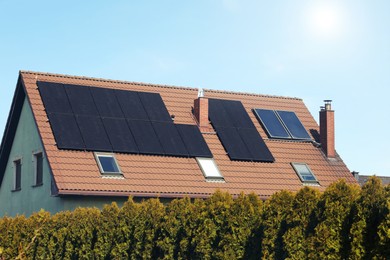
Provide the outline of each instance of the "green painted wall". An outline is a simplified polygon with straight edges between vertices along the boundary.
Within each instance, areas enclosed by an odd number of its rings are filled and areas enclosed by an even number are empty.
[[[25,100],[10,154],[5,173],[0,189],[0,217],[5,215],[10,216],[21,215],[23,214],[27,216],[42,209],[50,212],[53,214],[59,211],[66,210],[72,210],[78,207],[96,207],[101,208],[106,204],[110,204],[113,200],[120,206],[128,199],[127,197],[73,196],[51,196],[51,176],[49,166],[44,154],[43,169],[44,169],[43,178],[43,185],[34,187],[34,168],[33,153],[43,150],[41,142],[29,103]],[[20,157],[22,161],[21,190],[12,192],[14,180],[14,160],[19,159]],[[143,199],[139,198],[136,201]]]
[[[0,216],[6,215],[13,216],[20,214],[30,215],[33,212],[38,211],[42,208],[48,209],[53,212],[60,210],[63,206],[59,198],[51,196],[51,177],[49,173],[48,163],[44,154],[43,168],[44,170],[43,181],[43,185],[34,187],[34,171],[33,152],[42,151],[42,146],[33,117],[31,109],[26,99],[25,99],[17,129],[8,161],[4,177],[0,189]],[[22,165],[21,182],[21,190],[12,192],[14,180],[14,160],[21,158]]]

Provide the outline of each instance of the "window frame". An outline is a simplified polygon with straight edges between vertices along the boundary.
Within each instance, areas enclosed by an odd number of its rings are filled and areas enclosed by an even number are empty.
[[[23,165],[22,161],[22,157],[16,157],[13,161],[13,184],[11,192],[12,191],[20,191],[22,188],[22,165]],[[20,171],[18,173],[18,169],[17,165],[19,165],[19,167]],[[19,180],[18,182],[18,178],[19,176]]]
[[[43,171],[44,156],[43,152],[39,150],[40,151],[37,151],[33,152],[33,158],[34,176],[34,182],[32,186],[34,187],[38,187],[43,185],[43,175],[44,169]],[[40,157],[41,162],[40,177],[40,182],[38,182],[38,157]]]
[[[294,170],[300,179],[303,184],[310,184],[319,185],[319,182],[317,178],[313,172],[310,168],[308,164],[300,162],[291,162],[291,164]],[[309,173],[313,176],[314,180],[305,180],[302,175],[301,172],[297,169],[296,165],[305,166]]]
[[[225,182],[225,180],[216,163],[214,159],[215,158],[197,157],[195,158],[202,172],[204,177],[205,177],[206,181],[212,181]],[[213,170],[216,171],[219,176],[214,176],[209,174],[206,169],[206,165],[203,164],[204,161],[211,162],[214,168]]]
[[[116,155],[112,153],[108,153],[94,152],[95,159],[98,165],[101,175],[105,176],[110,175],[118,176],[119,175],[123,175],[121,169],[115,156]],[[101,157],[106,157],[113,158],[113,159],[118,170],[118,172],[112,172],[104,171],[103,167],[99,158]]]

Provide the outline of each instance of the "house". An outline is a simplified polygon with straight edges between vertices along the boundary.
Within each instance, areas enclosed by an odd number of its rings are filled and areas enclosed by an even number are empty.
[[[362,186],[373,176],[371,175],[360,175],[358,172],[354,171],[352,173],[360,186]],[[386,186],[390,184],[390,176],[381,176],[373,175],[380,179],[383,186]]]
[[[341,177],[352,184],[357,182],[335,150],[334,135],[334,113],[328,100],[320,112],[320,127],[300,98],[294,98],[204,89],[159,85],[26,71],[21,70],[1,145],[0,156],[0,215],[30,214],[42,208],[53,213],[64,210],[71,210],[78,206],[98,206],[115,201],[121,204],[131,195],[137,200],[153,197],[158,197],[164,200],[183,197],[200,198],[208,197],[218,189],[234,194],[254,192],[264,199],[282,189],[297,191],[305,185],[317,186],[320,191]]]

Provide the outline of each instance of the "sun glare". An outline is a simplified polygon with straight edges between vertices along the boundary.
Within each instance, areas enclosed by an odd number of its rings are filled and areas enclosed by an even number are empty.
[[[339,37],[342,34],[344,25],[343,20],[344,15],[340,7],[334,4],[319,4],[311,6],[308,11],[308,19],[309,29],[312,34],[317,37],[327,39]]]

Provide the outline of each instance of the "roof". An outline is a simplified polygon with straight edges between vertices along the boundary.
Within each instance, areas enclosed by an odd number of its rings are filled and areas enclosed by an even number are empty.
[[[294,111],[300,119],[305,128],[315,139],[318,134],[318,125],[301,99],[295,98],[203,89],[204,97],[231,100],[237,100],[241,101],[259,133],[275,158],[275,163],[265,163],[241,161],[231,161],[227,155],[216,133],[212,131],[202,133],[225,180],[225,183],[211,182],[206,181],[195,159],[171,156],[146,155],[117,153],[116,158],[123,173],[123,179],[113,178],[102,178],[92,151],[61,150],[57,148],[53,133],[37,86],[37,81],[42,81],[125,90],[159,93],[170,114],[175,114],[175,123],[197,125],[192,112],[194,101],[198,95],[198,88],[180,87],[74,76],[24,71],[20,71],[19,84],[24,89],[34,116],[47,158],[49,162],[59,195],[73,194],[78,195],[98,195],[160,197],[205,197],[213,193],[218,189],[225,190],[233,194],[254,192],[262,197],[267,197],[280,190],[284,189],[296,191],[302,187],[302,183],[292,167],[290,162],[300,162],[307,163],[318,179],[322,190],[330,184],[340,178],[344,178],[349,182],[356,183],[355,179],[339,156],[334,159],[327,159],[321,149],[309,142],[300,142],[284,140],[268,139],[266,134],[251,110],[258,107],[269,109]],[[7,128],[12,124],[7,122]]]
[[[362,186],[367,182],[370,177],[373,177],[370,175],[358,175],[358,181],[360,186]],[[385,186],[390,184],[390,176],[375,176],[377,177],[382,181],[382,185],[384,185]]]

